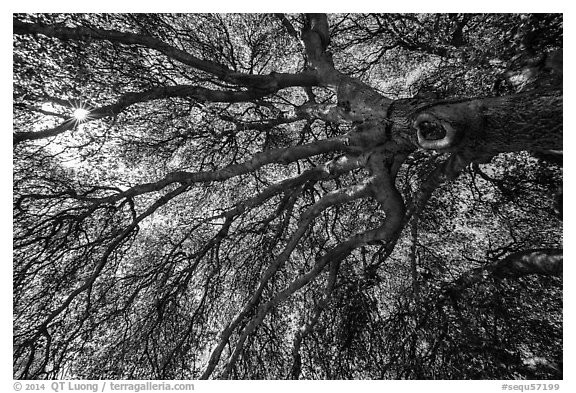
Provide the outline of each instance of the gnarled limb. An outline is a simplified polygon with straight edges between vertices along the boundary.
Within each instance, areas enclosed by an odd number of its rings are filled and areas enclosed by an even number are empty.
[[[526,250],[514,253],[509,255],[503,259],[486,267],[487,270],[497,277],[518,277],[531,274],[546,275],[561,277],[563,269],[563,249],[536,249],[534,250]]]
[[[89,297],[94,284],[101,274],[108,261],[110,256],[126,239],[144,219],[152,214],[159,208],[164,205],[177,196],[183,193],[187,188],[186,184],[181,186],[159,198],[137,217],[125,228],[118,233],[113,240],[104,251],[93,271],[87,279],[79,286],[75,289],[62,301],[60,305],[53,310],[43,320],[41,324],[30,331],[31,335],[25,339],[20,348],[21,352],[27,347],[35,348],[37,340],[42,336],[48,335],[50,327],[53,321],[61,315],[80,294],[87,293]],[[29,373],[28,367],[22,371],[21,378],[26,378],[30,375],[35,375]],[[30,359],[29,364],[31,364],[36,352],[32,350],[29,355]],[[47,353],[50,348],[46,348]],[[50,345],[49,341],[46,345]]]
[[[233,91],[213,90],[191,85],[174,86],[160,87],[141,92],[126,93],[114,103],[89,110],[85,120],[81,121],[71,118],[67,119],[61,124],[53,128],[40,131],[30,132],[16,132],[13,136],[13,145],[28,140],[37,140],[56,136],[66,131],[75,129],[79,124],[108,117],[112,117],[116,116],[133,104],[161,99],[178,97],[183,98],[192,98],[199,101],[222,102],[244,102],[263,97],[270,93],[263,90],[253,89],[242,91]]]
[[[562,150],[563,113],[562,109],[563,95],[561,89],[549,89],[547,90],[529,91],[511,96],[469,99],[460,101],[432,103],[415,112],[413,126],[417,130],[420,147],[427,149],[451,150],[468,149],[483,154],[519,151],[537,151]],[[426,128],[444,131],[445,136],[439,138],[426,138]]]
[[[271,309],[287,299],[294,293],[319,275],[328,263],[338,264],[348,256],[354,249],[367,244],[382,243],[391,248],[402,228],[404,213],[404,206],[402,198],[395,186],[393,177],[379,155],[370,158],[367,164],[374,176],[367,184],[368,187],[360,187],[357,192],[350,193],[346,192],[346,200],[350,200],[365,196],[367,192],[379,202],[386,215],[383,224],[379,227],[354,236],[334,247],[323,256],[311,270],[297,278],[286,288],[270,300],[259,307],[257,314],[243,330],[233,353],[226,367],[222,377],[227,378],[232,370],[237,359],[240,354],[245,340],[257,327],[264,319]],[[215,365],[212,358],[208,367],[202,378],[209,377]],[[303,215],[306,219],[310,213],[316,215],[320,212],[313,206]]]
[[[407,217],[418,216],[424,209],[433,192],[442,184],[458,177],[462,170],[472,162],[472,157],[459,153],[453,153],[429,175],[419,188],[417,193],[413,196],[412,200],[408,203],[408,210]]]
[[[224,81],[237,85],[273,91],[290,86],[307,85],[312,85],[316,83],[315,77],[310,74],[290,74],[272,73],[268,75],[254,75],[237,72],[219,63],[207,60],[200,59],[183,50],[172,46],[154,37],[115,30],[83,27],[66,27],[62,25],[46,25],[23,22],[14,17],[13,22],[13,31],[15,35],[32,34],[40,34],[50,37],[66,40],[70,39],[83,41],[90,40],[102,40],[130,45],[140,45],[157,51],[168,57],[199,70],[215,76]]]
[[[305,145],[295,146],[287,148],[271,149],[253,155],[251,159],[242,163],[230,165],[218,170],[205,172],[192,172],[178,171],[167,174],[163,179],[153,183],[140,184],[120,193],[99,200],[107,203],[117,201],[123,198],[129,198],[149,192],[160,190],[171,184],[178,183],[190,185],[190,184],[217,181],[223,181],[244,174],[249,173],[265,165],[274,163],[283,164],[287,164],[305,158],[328,152],[349,150],[347,147],[348,136],[342,136],[323,140]]]
[[[275,259],[264,273],[260,280],[258,287],[254,292],[250,299],[221,333],[217,345],[213,350],[210,359],[201,379],[208,379],[214,370],[219,361],[223,349],[232,334],[241,321],[257,304],[266,285],[271,278],[287,261],[307,230],[311,222],[324,210],[331,206],[337,205],[355,200],[369,195],[370,190],[369,183],[351,187],[345,189],[341,189],[327,194],[303,213],[297,229],[284,249]],[[250,333],[259,325],[273,305],[270,301],[265,303],[264,312],[261,305],[257,318],[252,320],[248,326],[244,329],[226,368],[225,377],[232,367],[239,355],[245,340]],[[282,300],[284,300],[289,296],[285,296]]]
[[[334,68],[330,55],[326,50],[329,43],[329,34],[326,14],[309,14],[301,36],[305,45],[308,64],[311,69],[315,70],[320,84],[336,88],[338,104],[347,114],[351,118],[356,120],[385,119],[388,107],[393,101],[381,95],[374,89],[356,78],[345,75]]]
[[[531,249],[517,252],[510,254],[504,258],[487,264],[484,266],[470,270],[461,275],[458,279],[445,287],[444,291],[448,293],[454,293],[459,292],[490,277],[499,278],[517,278],[528,275],[540,275],[562,277],[563,265],[563,249]]]

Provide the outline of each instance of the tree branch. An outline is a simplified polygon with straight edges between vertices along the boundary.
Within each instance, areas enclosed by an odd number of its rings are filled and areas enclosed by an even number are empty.
[[[338,263],[342,261],[356,248],[369,243],[384,241],[388,241],[393,242],[395,236],[401,229],[393,219],[387,217],[381,226],[371,230],[356,235],[341,243],[330,250],[314,265],[312,269],[294,280],[283,290],[279,292],[271,299],[259,307],[256,315],[245,328],[242,333],[239,341],[243,342],[256,328],[264,319],[271,309],[282,303],[293,294],[312,281],[320,274],[329,263]],[[224,374],[224,376],[228,375],[235,360],[235,357],[231,358]],[[206,379],[210,376],[215,364],[203,374],[202,379]],[[236,359],[239,354],[240,347],[237,346],[235,353]]]
[[[517,278],[529,275],[538,275],[562,277],[563,265],[563,249],[531,249],[510,254],[504,258],[488,264],[484,266],[470,270],[464,273],[455,281],[447,285],[443,290],[447,293],[458,293],[484,280],[489,277],[500,278]]]
[[[70,39],[83,41],[92,40],[103,40],[130,45],[140,45],[158,51],[168,57],[199,70],[215,76],[224,81],[235,84],[267,90],[276,90],[291,86],[307,86],[317,84],[314,76],[308,73],[300,74],[288,74],[272,73],[268,75],[253,75],[236,72],[221,64],[211,61],[199,59],[187,52],[172,46],[158,39],[143,35],[112,30],[83,27],[72,28],[61,25],[45,25],[23,22],[13,18],[13,31],[15,35],[34,34],[41,34],[46,36],[66,40]]]
[[[563,114],[563,89],[551,88],[525,92],[508,96],[485,98],[475,98],[463,100],[441,101],[427,105],[424,109],[419,109],[414,116],[413,128],[417,128],[419,143],[422,148],[452,151],[466,148],[479,154],[490,155],[501,152],[562,150]],[[445,131],[446,137],[426,140],[426,129],[433,128]]]
[[[260,205],[275,195],[303,184],[306,182],[323,180],[331,178],[361,167],[364,163],[364,158],[359,156],[353,159],[342,156],[322,165],[316,166],[305,171],[298,176],[281,181],[273,184],[257,195],[253,197],[238,203],[231,209],[213,218],[214,219],[225,216],[237,215],[249,209]]]
[[[507,257],[486,267],[495,277],[519,277],[534,274],[561,277],[563,270],[563,249],[535,249],[533,250],[526,250],[508,255]]]
[[[261,90],[253,89],[242,91],[226,91],[212,90],[191,85],[180,85],[176,86],[160,87],[141,92],[126,93],[115,103],[90,110],[85,121],[81,121],[86,122],[117,115],[130,106],[134,104],[160,99],[171,98],[193,98],[199,101],[222,102],[243,102],[252,100],[266,96],[268,92]],[[71,118],[66,120],[58,126],[53,128],[36,132],[22,132],[14,133],[13,138],[13,143],[17,144],[23,141],[30,140],[36,140],[56,136],[62,133],[76,128],[81,122],[75,119]]]
[[[383,165],[378,165],[378,160],[371,159],[368,163],[375,175],[363,186],[356,186],[332,192],[326,195],[302,215],[307,227],[318,214],[328,206],[339,204],[370,195],[374,196],[380,203],[386,215],[384,222],[380,227],[353,237],[337,246],[323,256],[312,270],[296,279],[284,290],[280,292],[272,299],[260,307],[256,317],[246,326],[241,335],[223,374],[224,379],[229,375],[242,349],[244,341],[256,328],[260,324],[271,309],[284,301],[303,286],[316,278],[328,263],[337,264],[343,260],[356,248],[366,244],[380,242],[388,245],[392,243],[402,228],[404,213],[404,205],[401,197],[394,184],[393,178]],[[207,370],[203,376],[207,377],[212,373]],[[376,165],[372,165],[374,160]]]
[[[343,189],[339,189],[326,194],[322,198],[303,213],[297,228],[286,246],[264,273],[260,280],[258,287],[254,292],[250,299],[227,327],[222,332],[219,338],[218,344],[212,353],[206,369],[201,378],[206,380],[212,373],[220,359],[221,353],[233,332],[244,317],[256,306],[267,283],[272,277],[285,263],[289,258],[312,222],[321,212],[332,206],[343,204],[369,195],[370,188],[368,183],[363,185],[353,186]],[[260,323],[264,316],[261,319],[253,320],[243,331],[232,355],[226,367],[224,374],[224,379],[229,374],[242,349],[244,341],[247,337]],[[270,309],[269,307],[266,314]]]
[[[146,193],[160,190],[174,183],[178,183],[190,185],[196,183],[204,183],[214,181],[220,182],[234,177],[252,172],[263,166],[274,163],[279,164],[287,164],[305,158],[320,154],[337,151],[348,151],[348,137],[344,135],[327,139],[321,140],[307,144],[285,148],[271,149],[254,154],[251,159],[242,163],[229,165],[218,170],[206,172],[192,172],[178,171],[169,173],[162,179],[156,182],[150,183],[140,184],[120,193],[99,199],[96,203],[113,203],[124,198],[131,198]]]
[[[281,13],[275,13],[274,15],[279,19],[282,24],[286,29],[290,35],[298,40],[300,40],[300,36],[290,21],[286,18],[285,14]]]
[[[72,302],[77,296],[86,291],[90,291],[94,283],[99,277],[107,262],[109,257],[114,251],[130,234],[138,225],[143,220],[155,212],[159,208],[169,202],[170,200],[184,192],[187,187],[183,185],[159,198],[141,214],[133,220],[133,222],[120,232],[105,250],[99,262],[92,273],[84,283],[73,291],[62,303],[60,306],[53,310],[37,329],[33,339],[37,338],[42,332],[47,330],[51,322],[61,314]]]

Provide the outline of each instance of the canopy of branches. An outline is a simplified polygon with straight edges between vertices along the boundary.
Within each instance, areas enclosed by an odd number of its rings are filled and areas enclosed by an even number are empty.
[[[474,14],[14,14],[13,249],[14,378],[155,379],[237,378],[242,379],[397,379],[562,378],[562,14]]]

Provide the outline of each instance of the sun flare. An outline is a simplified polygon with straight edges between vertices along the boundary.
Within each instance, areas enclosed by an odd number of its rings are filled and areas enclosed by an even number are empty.
[[[81,121],[85,120],[87,117],[89,113],[89,111],[83,108],[78,108],[74,110],[73,115],[76,120]]]

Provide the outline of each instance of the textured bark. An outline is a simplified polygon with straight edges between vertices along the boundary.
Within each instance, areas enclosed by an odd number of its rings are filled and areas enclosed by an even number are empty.
[[[533,151],[562,150],[562,88],[531,91],[510,96],[433,102],[416,99],[394,101],[380,94],[370,86],[335,69],[328,48],[330,38],[326,14],[310,14],[307,18],[301,37],[306,50],[308,70],[302,73],[292,74],[272,73],[268,75],[252,75],[236,72],[219,63],[203,60],[157,39],[143,35],[112,30],[33,24],[13,19],[13,30],[16,35],[37,34],[65,40],[103,40],[129,45],[141,45],[157,51],[170,58],[217,77],[224,81],[249,88],[244,91],[225,91],[211,90],[196,86],[173,86],[126,94],[115,103],[94,109],[90,113],[89,120],[116,115],[134,103],[171,97],[188,97],[201,101],[224,102],[248,101],[274,93],[283,88],[294,86],[322,86],[335,88],[338,104],[320,104],[310,101],[296,110],[301,117],[318,118],[336,123],[347,122],[377,122],[377,133],[391,132],[388,136],[372,134],[373,145],[392,138],[405,149],[411,144],[426,149],[449,151],[472,149],[480,155],[492,155],[500,152],[528,150]],[[14,143],[51,137],[75,128],[78,122],[71,119],[54,128],[37,132],[21,132],[14,135]],[[561,72],[561,63],[555,62],[556,67]]]
[[[347,151],[348,136],[342,136],[323,140],[305,145],[296,146],[288,148],[272,149],[257,153],[249,160],[242,163],[226,166],[219,170],[206,172],[192,172],[178,171],[167,174],[163,179],[153,183],[140,184],[120,193],[102,199],[98,202],[103,202],[110,203],[118,201],[124,198],[130,198],[147,193],[160,190],[172,184],[177,183],[189,185],[196,183],[202,183],[216,181],[224,181],[233,177],[252,172],[265,165],[274,163],[287,164],[305,158],[327,152],[338,150]],[[326,165],[336,165],[333,162]]]
[[[123,96],[115,103],[97,108],[90,109],[86,119],[82,123],[118,115],[125,109],[134,104],[149,101],[176,97],[187,98],[193,98],[201,102],[205,101],[218,102],[241,102],[259,98],[268,94],[260,90],[236,91],[222,91],[214,90],[188,85],[179,85],[181,86],[160,87],[137,93],[128,93]],[[13,134],[13,143],[16,144],[28,140],[36,140],[56,136],[63,132],[75,129],[81,122],[72,118],[66,120],[56,127],[36,132],[18,132]]]
[[[502,152],[521,151],[545,151],[562,149],[562,130],[563,114],[562,105],[563,97],[561,88],[548,90],[534,90],[510,96],[472,99],[463,101],[447,102],[439,102],[416,112],[414,116],[414,124],[420,132],[424,131],[421,126],[425,123],[432,124],[439,128],[452,128],[455,132],[446,132],[446,138],[426,141],[422,147],[426,148],[428,142],[432,149],[435,143],[442,150],[450,150],[473,149],[480,153],[493,154]]]
[[[498,279],[507,278],[517,278],[528,275],[538,275],[562,277],[563,267],[563,249],[534,249],[513,253],[502,259],[478,268],[468,271],[463,274],[455,281],[444,288],[447,293],[454,293],[459,292],[486,279],[491,276]]]
[[[203,60],[153,37],[113,30],[34,24],[14,20],[14,34],[39,34],[56,39],[86,41],[101,40],[123,45],[143,46],[184,65],[211,81],[217,79],[222,90],[190,85],[159,87],[144,91],[127,93],[90,111],[89,121],[117,115],[133,104],[176,97],[200,101],[237,103],[254,101],[293,86],[306,87],[308,101],[295,103],[295,115],[254,122],[220,118],[237,126],[267,131],[271,126],[305,119],[308,128],[315,120],[352,125],[350,132],[304,144],[304,136],[296,146],[261,151],[242,161],[213,170],[196,172],[174,171],[159,179],[97,198],[83,198],[95,206],[133,200],[138,196],[164,190],[166,194],[154,202],[115,237],[100,259],[91,276],[63,299],[40,326],[34,339],[46,332],[80,295],[89,292],[108,262],[108,258],[142,221],[160,207],[198,183],[220,182],[255,172],[269,164],[289,164],[326,154],[337,158],[304,170],[290,178],[278,181],[218,213],[225,221],[220,231],[198,251],[198,260],[226,235],[235,218],[288,190],[298,192],[308,184],[355,170],[368,178],[364,181],[326,192],[292,220],[289,234],[255,282],[255,287],[238,307],[236,315],[225,325],[213,347],[202,378],[233,376],[235,364],[242,356],[246,341],[275,307],[315,280],[329,268],[330,274],[325,294],[309,323],[305,323],[294,340],[292,377],[299,376],[301,363],[299,350],[303,335],[310,330],[328,302],[338,276],[337,266],[360,246],[379,244],[390,255],[402,231],[413,216],[416,221],[434,191],[443,183],[457,177],[471,162],[503,152],[528,150],[553,160],[562,148],[562,88],[543,88],[503,97],[437,100],[421,97],[398,100],[389,99],[362,81],[344,74],[335,68],[329,51],[330,37],[327,15],[311,14],[306,17],[301,36],[307,59],[306,70],[302,73],[257,75],[236,72],[219,63]],[[351,234],[339,243],[322,249],[308,266],[271,293],[266,292],[275,276],[291,257],[319,216],[329,209],[359,199],[371,198],[379,203],[379,211],[373,215],[380,222]],[[533,274],[562,277],[562,250],[527,250],[464,273],[459,279],[446,286],[447,291],[459,291],[488,277],[513,278]],[[425,179],[418,179],[416,191],[408,186],[403,196],[397,189],[395,177],[407,156],[419,147],[450,153],[439,157]],[[14,143],[53,137],[77,127],[78,120],[65,119],[61,125],[44,131],[19,133],[14,136]],[[316,102],[311,86],[333,88],[338,102]],[[416,270],[416,240],[412,247],[414,294],[418,293]],[[278,15],[283,25],[293,37],[299,35],[286,16]],[[464,25],[453,34],[456,41]]]
[[[559,249],[541,249],[539,250],[529,250],[511,254],[502,260],[496,263],[489,268],[493,275],[499,277],[518,277],[531,274],[548,275],[561,277],[563,270],[563,250]]]
[[[307,73],[301,74],[290,74],[272,73],[268,75],[256,75],[237,72],[219,63],[198,58],[185,51],[170,45],[158,39],[149,36],[120,31],[82,27],[69,28],[62,25],[45,25],[28,23],[13,19],[13,33],[17,35],[30,34],[39,34],[64,40],[72,39],[81,41],[102,40],[129,45],[140,45],[157,51],[168,57],[199,70],[215,76],[224,81],[235,84],[272,91],[289,86],[309,86],[315,84],[315,77]]]
[[[368,85],[357,79],[344,74],[335,69],[330,54],[325,50],[329,41],[329,34],[326,14],[308,14],[307,23],[301,37],[305,44],[306,51],[309,67],[316,72],[320,85],[327,86],[335,88],[337,94],[340,119],[352,121],[379,120],[386,119],[387,110],[392,100],[380,94]]]

